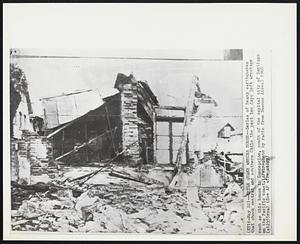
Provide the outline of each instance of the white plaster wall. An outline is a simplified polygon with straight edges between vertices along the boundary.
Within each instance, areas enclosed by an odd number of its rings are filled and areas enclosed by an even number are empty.
[[[21,95],[21,101],[17,109],[14,120],[13,121],[13,134],[14,138],[20,139],[22,134],[22,130],[25,130],[34,131],[32,123],[30,121],[28,109],[25,96],[23,95]],[[25,114],[25,118],[24,116]]]
[[[227,139],[223,138],[217,138],[217,150],[218,152],[231,153],[242,153],[243,151],[243,136],[241,135],[234,135]]]
[[[214,118],[215,114],[215,108],[213,104],[200,104],[197,113],[193,116],[193,120],[189,129],[189,144],[190,150],[204,152],[210,151],[216,147],[216,142],[218,127],[217,121]],[[212,116],[211,118],[206,116]]]

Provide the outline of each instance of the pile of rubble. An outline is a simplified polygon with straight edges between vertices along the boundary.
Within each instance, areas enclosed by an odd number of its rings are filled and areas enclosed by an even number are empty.
[[[110,174],[111,170],[103,170],[83,184],[70,180],[70,176],[77,177],[79,173],[83,174],[82,170],[66,169],[64,176],[60,177],[61,182],[52,182],[50,187],[40,191],[26,190],[28,194],[26,198],[19,199],[21,205],[12,211],[12,230],[17,231],[77,232],[132,233],[178,233],[185,234],[189,233],[204,234],[214,233],[227,234],[237,234],[242,233],[243,194],[240,186],[233,181],[225,188],[174,190],[162,184],[147,183],[115,177]],[[193,201],[189,196],[194,190],[196,196]],[[93,168],[85,170],[93,172]],[[16,191],[17,187],[11,190]]]

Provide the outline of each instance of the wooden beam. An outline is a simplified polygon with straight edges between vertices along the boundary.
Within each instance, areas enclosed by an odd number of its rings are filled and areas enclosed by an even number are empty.
[[[141,183],[149,185],[153,184],[151,182],[147,182],[145,181],[141,178],[134,177],[130,175],[127,175],[122,172],[116,171],[111,171],[109,174],[109,176],[112,176],[128,180],[130,180]]]
[[[173,110],[180,110],[185,111],[186,109],[186,107],[182,106],[160,106],[155,109]]]
[[[138,92],[137,97],[138,95],[138,104],[139,102],[151,120],[152,122],[153,120],[153,110],[154,110],[152,106],[142,94],[142,92]]]
[[[173,136],[172,123],[173,122],[169,121],[169,161],[171,165],[173,162]]]
[[[189,138],[188,136],[186,143],[185,149],[186,157],[186,161],[188,164],[189,160]]]
[[[154,117],[153,124],[153,159],[155,166],[157,163],[157,125],[156,118],[156,114],[153,110],[153,119]]]
[[[88,139],[88,135],[87,122],[85,120],[84,126],[85,138],[86,142]]]
[[[184,117],[170,116],[156,116],[156,121],[161,122],[165,122],[163,121],[170,122],[168,121],[172,122],[175,122],[180,123],[184,122]]]
[[[84,90],[80,91],[76,91],[71,93],[58,95],[56,96],[48,97],[40,98],[39,100],[41,101],[55,98],[62,97],[66,96],[73,95],[81,93],[93,91],[94,90]]]
[[[105,105],[106,117],[108,125],[108,127],[110,134],[111,143],[114,153],[118,152],[117,151],[114,143],[114,136],[112,132],[110,120],[109,113],[107,106],[107,103],[105,103]]]
[[[91,139],[90,140],[83,143],[75,148],[64,154],[54,159],[56,160],[57,160],[57,161],[70,155],[74,153],[78,152],[78,150],[85,147],[90,144],[95,140],[100,137],[102,137],[106,135],[108,133],[112,133],[110,131],[106,132],[102,134]],[[112,130],[114,131],[118,128],[116,127]]]
[[[157,136],[168,137],[169,137],[169,133],[168,135],[166,134],[157,134]],[[173,133],[172,137],[174,138],[175,137],[181,138],[183,136],[181,135],[174,135]],[[172,123],[173,123],[173,122],[172,121]]]
[[[62,134],[62,154],[64,154],[64,144],[65,136],[65,132],[63,129]]]
[[[197,86],[196,84],[198,83],[199,79],[198,77],[194,77],[194,79],[192,82],[189,93],[184,120],[183,135],[180,145],[177,155],[176,161],[176,165],[178,168],[179,173],[181,171],[182,161],[182,156],[186,146],[188,134],[188,128],[190,124],[191,116],[192,116],[194,100],[195,96],[195,91],[197,90]]]
[[[84,128],[85,140],[86,141],[88,141],[88,133],[87,122],[85,118]],[[88,150],[87,147],[85,151],[86,155],[86,161],[89,162]]]
[[[61,124],[59,122],[59,114],[58,109],[57,100],[55,104],[56,104],[56,111],[57,121],[57,125]]]

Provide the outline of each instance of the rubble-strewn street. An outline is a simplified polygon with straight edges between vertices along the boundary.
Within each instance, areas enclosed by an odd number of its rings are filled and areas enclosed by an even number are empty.
[[[200,189],[191,187],[186,189],[171,189],[161,184],[147,184],[112,176],[110,176],[111,169],[103,170],[80,186],[81,180],[75,181],[71,180],[98,169],[94,167],[84,167],[72,168],[64,167],[61,174],[57,179],[46,184],[44,183],[35,184],[35,190],[12,187],[13,206],[12,215],[12,230],[19,231],[85,232],[130,233],[180,233],[184,234],[191,233],[207,234],[211,233],[228,234],[238,234],[242,232],[242,218],[243,196],[242,190],[238,184],[234,182],[228,183],[228,187],[222,188]],[[136,170],[129,168],[125,170],[130,172],[138,174]],[[195,190],[198,195],[195,197]]]

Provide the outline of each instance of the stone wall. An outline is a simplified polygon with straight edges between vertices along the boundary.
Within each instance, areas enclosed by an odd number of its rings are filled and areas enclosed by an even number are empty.
[[[10,159],[11,165],[10,163],[11,175],[11,181],[17,182],[19,173],[18,172],[18,157],[17,153],[18,145],[18,140],[12,138],[10,142]]]
[[[34,176],[39,176],[45,174],[47,174],[50,178],[54,178],[57,171],[57,168],[54,162],[51,143],[46,137],[32,134],[28,138],[28,156],[30,161],[31,169],[31,175]]]
[[[46,174],[51,178],[54,178],[57,172],[57,167],[55,164],[53,159],[51,142],[47,138],[31,132],[23,131],[21,139],[11,139],[11,180],[19,183],[20,184],[31,184],[34,176],[40,176]]]
[[[26,99],[25,95],[21,94],[21,100],[16,112],[15,116],[13,120],[12,136],[17,139],[21,139],[23,130],[27,130],[34,131],[33,126],[31,122]]]
[[[127,156],[130,155],[130,159],[136,162],[140,159],[140,151],[138,141],[138,132],[139,134],[138,128],[137,105],[138,100],[137,91],[137,84],[135,80],[131,82],[123,85],[121,93],[121,106],[122,128],[122,138],[123,148],[128,147],[128,151]]]
[[[17,178],[17,182],[20,184],[30,184],[30,162],[28,159],[28,142],[22,135],[21,139],[18,139],[17,144],[16,156],[17,158],[17,165],[16,163],[17,168],[16,170],[18,173]]]

